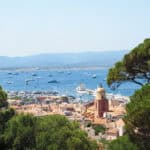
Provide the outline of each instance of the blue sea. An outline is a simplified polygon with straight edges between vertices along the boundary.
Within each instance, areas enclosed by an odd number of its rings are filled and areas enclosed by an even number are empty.
[[[87,70],[80,70],[82,69],[76,70],[65,70],[59,71],[55,70],[55,71],[50,70],[46,70],[26,71],[1,71],[0,74],[0,84],[5,90],[10,91],[55,91],[59,92],[59,94],[76,96],[77,95],[76,91],[76,87],[81,83],[82,83],[89,89],[96,89],[99,84],[103,84],[101,85],[106,89],[107,93],[121,94],[127,96],[131,96],[134,92],[136,89],[140,88],[139,86],[133,83],[127,82],[121,85],[118,89],[114,90],[112,90],[107,86],[106,79],[108,71],[108,69],[104,68],[103,69]],[[58,82],[56,83],[47,83],[53,81],[51,80],[55,80]],[[92,78],[93,75],[96,75],[96,78]]]

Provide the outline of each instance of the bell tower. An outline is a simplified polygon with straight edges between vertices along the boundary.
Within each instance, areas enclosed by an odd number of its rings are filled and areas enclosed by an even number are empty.
[[[98,87],[96,93],[95,102],[94,100],[95,110],[95,118],[98,118],[103,117],[103,113],[106,112],[108,112],[109,108],[108,107],[108,100],[106,98],[105,89],[102,87]]]

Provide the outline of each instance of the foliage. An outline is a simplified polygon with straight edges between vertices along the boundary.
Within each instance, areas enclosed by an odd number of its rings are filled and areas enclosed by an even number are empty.
[[[86,127],[91,127],[92,125],[92,123],[90,122],[88,123],[87,123]]]
[[[7,96],[6,92],[4,91],[3,90],[1,86],[0,89],[0,109],[4,107],[8,108],[6,107],[8,107]]]
[[[6,126],[6,124],[10,118],[11,119],[15,114],[15,113],[13,109],[5,109],[7,110],[0,111],[0,132],[1,134],[4,130]]]
[[[22,115],[17,115],[10,120],[8,121],[6,130],[5,131],[3,135],[3,137],[6,147],[5,145],[6,149],[22,150],[31,149],[33,149],[35,147],[36,141],[35,143],[36,129],[36,118],[30,115],[26,115],[20,114]]]
[[[123,136],[118,138],[118,139],[111,141],[108,145],[107,150],[138,150],[138,147],[134,144],[132,143],[127,135],[125,135]]]
[[[150,83],[150,39],[145,39],[143,43],[140,44],[131,51],[130,53],[126,54],[122,60],[122,61],[116,63],[114,67],[110,69],[108,74],[107,81],[108,85],[112,86],[113,87],[118,87],[122,82],[127,81],[131,81],[137,84],[142,85],[143,85],[144,81],[146,83]]]
[[[92,125],[92,126],[95,131],[96,136],[97,135],[101,132],[101,133],[105,133],[104,132],[106,128],[102,125],[99,124],[96,124]]]
[[[127,114],[126,115],[124,119],[126,126],[126,130],[132,142],[138,145],[139,149],[144,150],[150,149],[150,97],[150,39],[146,39],[142,44],[140,44],[136,47],[122,59],[122,61],[116,63],[114,67],[110,69],[108,74],[107,81],[108,85],[111,86],[117,87],[122,83],[126,81],[131,81],[140,85],[143,86],[140,90],[136,91],[134,95],[132,96],[131,97],[131,101],[127,104],[126,109]],[[116,143],[117,145],[117,140]]]
[[[142,89],[136,91],[134,95],[132,96],[131,97],[131,102],[126,106],[127,114],[125,118],[124,117],[125,124],[126,122],[126,127],[127,131],[134,142],[137,143],[142,150],[145,149],[150,149],[150,142],[149,144],[150,138],[150,85],[146,84],[148,85],[143,86]]]
[[[3,135],[5,131],[7,122],[15,115],[15,113],[13,109],[5,109],[7,110],[0,111],[0,149],[5,149],[4,138],[3,140]]]
[[[17,115],[7,122],[7,126],[4,133],[2,134],[3,148],[3,149],[24,150],[28,149],[29,150],[33,149],[40,150],[92,150],[96,150],[97,148],[97,142],[93,141],[88,138],[86,133],[80,129],[78,123],[76,122],[70,122],[66,117],[58,115],[53,115],[49,116],[39,117],[38,118],[31,115],[27,115],[21,114],[22,115]]]
[[[88,138],[86,133],[80,129],[78,123],[74,122],[70,122],[66,117],[58,115],[52,115],[54,116],[49,116],[40,118],[38,121],[39,121],[37,138],[36,137],[37,145],[37,150],[45,149],[47,148],[51,150],[96,150],[97,148],[97,144],[89,139]]]

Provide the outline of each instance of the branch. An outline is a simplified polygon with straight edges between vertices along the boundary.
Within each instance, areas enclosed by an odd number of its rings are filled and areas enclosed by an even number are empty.
[[[138,67],[139,68],[132,68],[136,71],[138,71],[138,72],[143,74],[143,75],[148,81],[149,83],[150,78],[147,74],[147,72],[143,70]]]
[[[141,86],[145,85],[144,84],[140,82],[135,80],[135,78],[133,78],[129,80],[131,80],[131,81]]]

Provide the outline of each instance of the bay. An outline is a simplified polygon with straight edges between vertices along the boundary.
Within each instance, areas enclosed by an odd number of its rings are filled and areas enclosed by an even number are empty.
[[[81,83],[85,84],[86,88],[95,90],[100,83],[104,88],[105,88],[107,93],[119,94],[127,96],[131,96],[134,92],[137,89],[141,87],[131,82],[127,82],[121,85],[118,89],[114,90],[110,89],[107,84],[106,81],[107,74],[108,72],[108,68],[103,68],[101,69],[85,69],[65,70],[45,70],[25,71],[1,71],[0,74],[0,84],[5,90],[10,91],[56,91],[63,95],[69,95],[78,96],[76,92],[76,87]]]

